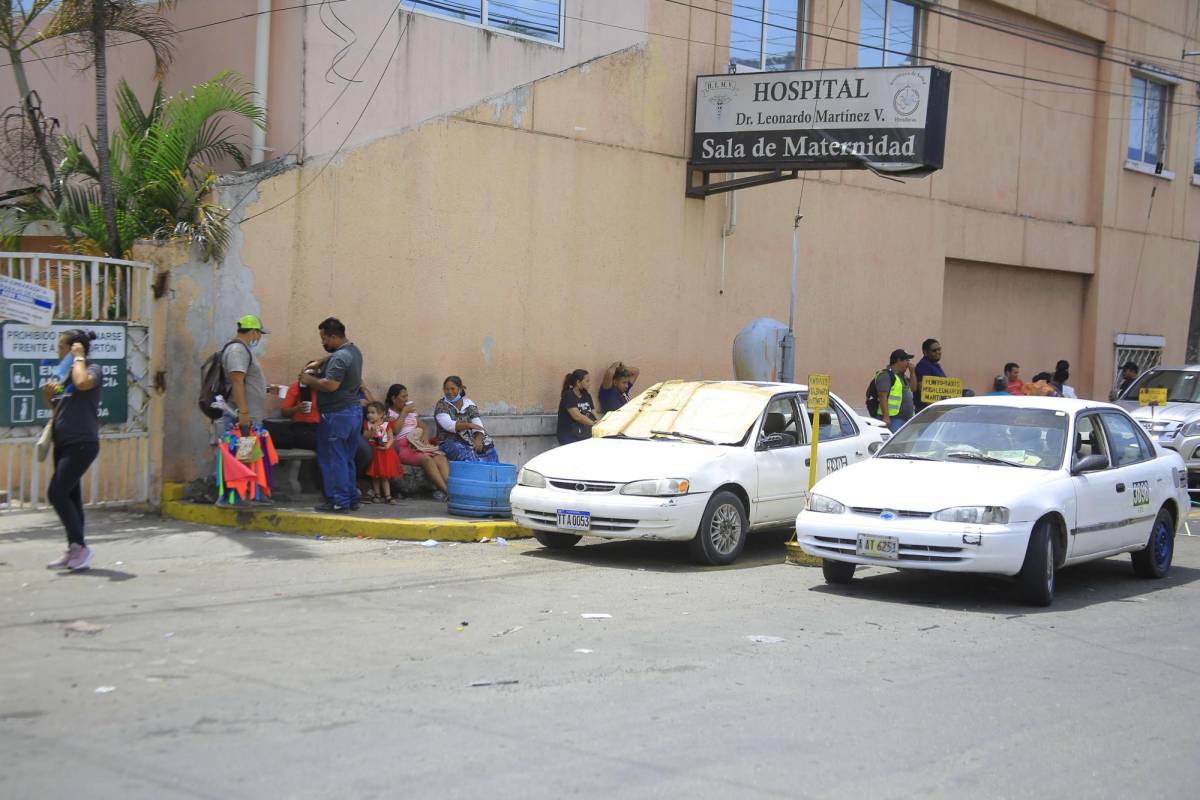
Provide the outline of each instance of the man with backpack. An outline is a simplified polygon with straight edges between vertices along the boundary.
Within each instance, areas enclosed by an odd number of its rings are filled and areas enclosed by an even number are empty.
[[[868,412],[873,416],[882,420],[893,434],[914,415],[913,391],[908,376],[913,356],[902,349],[896,349],[890,354],[889,365],[876,373],[867,390],[866,401]]]
[[[220,362],[230,390],[224,400],[229,410],[225,417],[227,429],[236,423],[243,435],[248,435],[249,429],[262,423],[266,396],[268,389],[260,364],[253,351],[267,331],[258,317],[253,315],[245,315],[237,321],[237,335],[222,348]]]

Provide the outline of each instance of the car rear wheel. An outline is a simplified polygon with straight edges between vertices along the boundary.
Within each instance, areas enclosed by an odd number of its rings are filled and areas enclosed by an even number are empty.
[[[822,561],[822,569],[824,578],[827,583],[834,584],[848,584],[852,580],[856,565],[854,563],[832,560],[825,557]]]
[[[557,532],[543,531],[534,531],[534,535],[538,542],[547,548],[556,549],[564,549],[571,548],[579,542],[582,536]]]
[[[717,566],[733,563],[744,548],[748,531],[748,521],[746,511],[740,499],[730,491],[719,491],[714,494],[706,508],[696,535],[690,542],[691,555],[699,563]]]
[[[1044,519],[1036,524],[1031,533],[1023,566],[1017,577],[1019,595],[1024,603],[1034,606],[1049,606],[1053,600],[1055,584],[1055,563],[1052,522]]]
[[[1172,562],[1174,549],[1174,521],[1169,511],[1165,507],[1159,511],[1152,527],[1145,549],[1131,553],[1135,573],[1142,578],[1160,578],[1166,575]]]

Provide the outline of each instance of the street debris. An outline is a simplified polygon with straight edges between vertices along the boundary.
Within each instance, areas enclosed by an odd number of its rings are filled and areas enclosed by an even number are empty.
[[[493,686],[514,685],[519,684],[519,680],[513,679],[504,679],[502,680],[490,680],[474,681],[469,684],[470,687],[484,687]]]
[[[433,539],[429,539],[421,542],[421,546],[426,547],[434,547],[438,546],[438,541]]]
[[[117,687],[113,686],[99,686],[95,688],[94,693],[99,694],[106,694],[115,691]]]
[[[105,626],[91,623],[85,620],[78,620],[61,626],[64,631],[64,635],[68,635],[72,633],[76,633],[90,635],[94,635],[104,630]]]
[[[759,644],[776,644],[785,642],[786,640],[781,637],[765,635],[748,635],[745,638],[754,643]]]
[[[172,638],[175,634],[172,632],[167,632],[169,633],[164,634],[164,638],[167,639]]]
[[[573,652],[581,654],[590,654],[594,652],[594,650],[585,648],[578,648]]]
[[[935,624],[927,627],[918,628],[918,630],[923,632],[935,629],[940,627],[940,625]]]
[[[491,537],[482,537],[477,541],[480,543],[487,543],[491,541]]]
[[[494,541],[494,544],[507,546],[508,542],[505,538],[497,536]]]
[[[612,615],[608,613],[582,613],[581,616],[584,619],[611,619]]]
[[[492,634],[492,638],[497,638],[503,636],[522,630],[523,626],[518,625],[494,634]]]

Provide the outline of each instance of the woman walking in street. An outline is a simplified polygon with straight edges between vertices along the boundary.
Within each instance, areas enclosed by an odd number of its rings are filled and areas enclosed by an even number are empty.
[[[83,570],[90,566],[94,554],[84,539],[84,513],[80,485],[83,476],[99,453],[99,409],[101,374],[99,366],[89,363],[87,357],[95,333],[81,330],[71,330],[63,334],[58,340],[58,357],[65,360],[69,354],[72,358],[69,373],[63,382],[52,381],[42,387],[43,396],[52,409],[52,432],[54,472],[47,490],[47,497],[63,524],[68,540],[68,549],[61,558],[46,565],[52,569]]]

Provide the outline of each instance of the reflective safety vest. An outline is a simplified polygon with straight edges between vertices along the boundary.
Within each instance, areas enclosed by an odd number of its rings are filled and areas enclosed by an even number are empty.
[[[888,405],[888,413],[889,417],[896,416],[900,411],[903,399],[903,380],[893,372],[892,374],[893,380],[887,399]],[[881,370],[876,373],[876,379],[881,374],[888,370]]]

